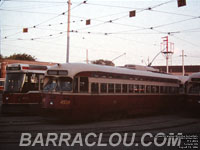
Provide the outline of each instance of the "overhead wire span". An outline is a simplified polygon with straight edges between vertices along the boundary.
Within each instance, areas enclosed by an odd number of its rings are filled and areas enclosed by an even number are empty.
[[[160,13],[164,13],[167,14],[180,16],[191,17],[196,17],[196,16],[184,14],[181,14],[173,12],[169,12],[158,10],[150,9],[152,10],[148,10],[151,11]]]
[[[29,9],[27,10],[33,9],[31,10],[38,9],[44,9],[54,7],[52,8],[63,6],[63,4],[56,4],[58,5],[53,4],[49,5],[45,4],[41,5],[41,3],[39,7],[37,3],[37,5],[32,5],[28,4],[30,5],[21,5],[23,6],[19,5],[21,6],[7,7],[5,5],[4,9],[9,9],[18,11],[16,10],[25,10]]]
[[[165,24],[159,25],[152,28],[157,28],[166,26],[174,24],[183,22],[195,19],[200,19],[200,16],[196,17],[195,17],[187,19],[177,21]]]
[[[41,22],[31,27],[28,28],[35,28],[40,25],[48,22],[55,19],[56,18],[60,16],[65,15],[68,11],[69,10],[66,11],[61,13],[55,16],[43,21],[44,22]],[[71,8],[71,10],[76,8],[81,5],[84,4],[85,1],[82,2],[75,6]],[[17,32],[10,35],[4,37],[5,40],[7,37],[13,36],[17,34],[22,33],[21,31],[19,32]]]
[[[30,11],[16,10],[4,9],[0,9],[0,11],[6,11],[13,12],[26,13],[39,14],[53,15],[57,15],[58,14],[46,12],[38,12]]]
[[[122,25],[124,24],[122,24],[114,22],[115,21],[119,20],[123,18],[128,17],[128,15],[123,15],[123,16],[112,19],[111,20],[103,21],[95,19],[91,19],[91,20],[95,20],[100,22],[104,22],[102,23],[101,23],[88,27],[77,29],[80,30],[84,30],[90,28],[91,28],[102,25],[108,23],[112,23]],[[154,8],[156,8],[169,3],[173,2],[175,0],[169,0],[171,1],[164,2],[153,6],[141,9],[138,9],[140,10],[135,12],[139,13],[142,12],[146,10],[150,10]],[[125,23],[124,26],[132,26],[130,25],[125,25]],[[145,29],[147,28],[143,27],[141,28]],[[88,4],[87,2],[86,4]]]
[[[28,2],[35,3],[65,3],[67,2],[59,1],[47,1],[43,0],[45,1],[33,0],[5,0],[3,1],[12,2],[17,2],[22,3],[20,2],[25,2],[30,3]]]
[[[189,44],[199,48],[200,46],[200,45],[195,44],[189,41],[178,37],[173,35],[173,37],[174,37],[182,41],[189,43]]]

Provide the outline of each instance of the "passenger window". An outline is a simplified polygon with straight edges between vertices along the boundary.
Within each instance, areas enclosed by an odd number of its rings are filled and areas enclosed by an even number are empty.
[[[140,93],[145,93],[145,86],[144,85],[140,85]]]
[[[92,83],[91,86],[91,92],[94,93],[98,93],[99,89],[98,83]]]
[[[122,91],[123,93],[127,93],[127,84],[123,84],[122,87]]]
[[[114,84],[108,84],[108,92],[110,93],[114,93]]]
[[[164,87],[162,86],[160,86],[160,93],[164,93]]]
[[[174,87],[170,87],[170,92],[171,94],[175,94],[176,92],[176,88]]]
[[[155,93],[156,91],[156,87],[155,86],[151,86],[151,93]]]
[[[139,85],[135,85],[134,88],[135,93],[139,93]]]
[[[165,93],[169,93],[169,87],[165,87]]]
[[[121,84],[116,84],[115,87],[115,92],[117,93],[121,93]]]
[[[155,86],[155,92],[158,93],[159,93],[159,86]]]
[[[151,87],[152,86],[148,85],[146,87],[146,93],[150,93],[151,91]]]
[[[107,84],[105,83],[101,83],[101,93],[107,93]]]
[[[179,88],[177,86],[175,89],[176,94],[180,93],[179,92]]]
[[[129,85],[129,93],[133,93],[133,89],[134,85],[130,84]]]
[[[88,77],[80,77],[80,92],[88,92]]]

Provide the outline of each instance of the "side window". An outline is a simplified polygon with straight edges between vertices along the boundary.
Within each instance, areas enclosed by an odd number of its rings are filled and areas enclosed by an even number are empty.
[[[115,84],[115,92],[117,93],[121,93],[121,84]]]
[[[94,93],[98,93],[99,89],[98,83],[91,83],[91,92]]]
[[[179,88],[177,86],[175,89],[175,93],[178,94],[179,92]]]
[[[114,93],[114,84],[108,84],[108,92],[110,93]]]
[[[152,86],[148,85],[146,87],[146,93],[151,93],[151,87]]]
[[[140,93],[145,93],[145,86],[144,85],[140,85]]]
[[[107,93],[107,84],[105,83],[101,83],[101,93]]]
[[[160,86],[160,93],[164,93],[164,87],[162,86]]]
[[[139,85],[135,85],[134,88],[135,93],[139,93]]]
[[[169,86],[165,87],[165,93],[169,93],[169,87],[167,87]]]
[[[88,77],[80,77],[80,92],[88,92]]]
[[[38,91],[39,89],[39,76],[35,74],[26,74],[25,81],[22,91],[24,92],[33,91]]]
[[[159,93],[159,86],[155,86],[155,92],[158,93]]]
[[[170,94],[174,94],[175,92],[175,87],[169,87]]]
[[[123,84],[122,87],[122,91],[123,93],[127,93],[127,84]]]
[[[133,93],[133,89],[134,85],[130,84],[129,85],[129,93]]]
[[[151,93],[155,93],[156,91],[156,87],[155,86],[151,86]]]

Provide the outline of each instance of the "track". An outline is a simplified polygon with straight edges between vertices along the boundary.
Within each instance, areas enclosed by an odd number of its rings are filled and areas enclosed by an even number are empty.
[[[13,117],[3,116],[0,119],[0,145],[6,147],[9,145],[19,145],[20,138],[22,133],[31,133],[34,138],[37,133],[42,133],[46,139],[47,133],[70,133],[74,137],[76,133],[80,133],[84,136],[92,132],[98,134],[103,133],[103,141],[108,141],[110,135],[116,132],[121,134],[128,133],[131,135],[131,133],[137,133],[136,137],[136,141],[140,142],[139,141],[141,136],[146,132],[154,134],[161,132],[168,134],[169,133],[197,134],[200,135],[200,118],[194,118],[186,116],[178,115],[164,115],[160,116],[154,116],[148,117],[127,119],[123,120],[107,121],[96,122],[77,124],[62,124],[46,122],[44,118],[36,116]]]

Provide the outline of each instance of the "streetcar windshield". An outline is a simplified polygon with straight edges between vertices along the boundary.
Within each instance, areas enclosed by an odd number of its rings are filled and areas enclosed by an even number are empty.
[[[25,78],[25,74],[19,73],[8,73],[6,76],[5,87],[5,91],[8,92],[20,92],[22,88],[23,82]]]
[[[72,79],[70,78],[59,78],[59,87],[58,85],[59,91],[71,91],[72,89]]]
[[[44,91],[60,91],[58,92],[67,91],[71,91],[72,89],[72,79],[70,78],[66,78],[67,77],[63,78],[47,78],[49,79],[47,83],[44,85]]]

